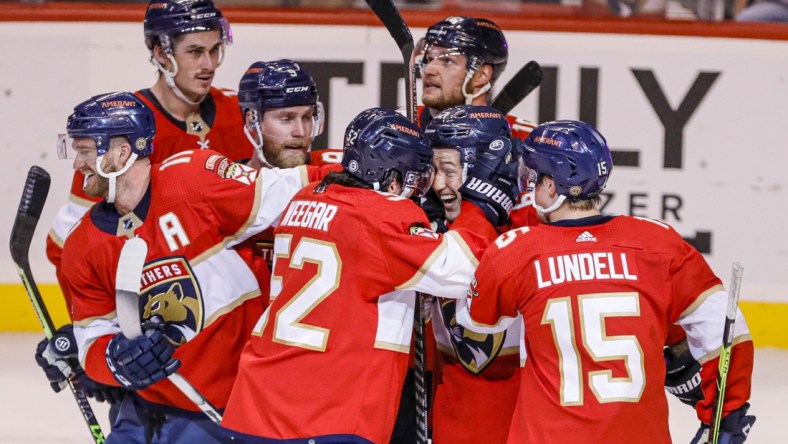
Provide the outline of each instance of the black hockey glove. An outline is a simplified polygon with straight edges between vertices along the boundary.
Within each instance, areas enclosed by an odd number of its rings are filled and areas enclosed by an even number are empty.
[[[686,345],[686,341],[681,341],[684,343],[670,347],[665,347],[663,353],[665,357],[667,370],[665,382],[665,387],[666,391],[674,395],[683,403],[693,407],[703,399],[703,393],[701,387],[700,365],[692,356],[689,349]]]
[[[446,223],[446,211],[444,205],[434,190],[430,189],[425,195],[420,198],[419,203],[430,222],[432,230],[438,233],[445,233],[448,229]]]
[[[514,144],[511,139],[501,137],[493,140],[483,152],[478,153],[475,165],[469,172],[466,180],[460,189],[462,198],[478,206],[485,214],[490,222],[496,226],[504,225],[508,219],[508,213],[512,209],[515,200],[519,194],[518,179],[520,152],[518,139],[514,139]]]
[[[142,390],[176,372],[181,365],[179,360],[172,357],[175,347],[169,342],[164,333],[162,325],[148,322],[143,325],[143,335],[133,339],[128,339],[121,334],[116,335],[109,343],[105,355],[107,363],[115,378],[122,386],[132,390]]]
[[[742,407],[730,413],[722,419],[719,440],[719,444],[741,444],[745,442],[756,420],[755,415],[746,415],[750,405],[746,402]],[[705,444],[711,442],[710,429],[708,424],[701,424],[701,426],[692,440],[690,444]]]
[[[38,343],[35,356],[36,361],[46,374],[52,388],[56,393],[66,387],[68,378],[72,375],[78,380],[85,395],[95,399],[100,402],[106,401],[113,404],[121,401],[125,393],[123,389],[97,382],[87,376],[78,361],[78,353],[72,325],[68,324],[57,330],[53,335],[52,339],[44,339]]]

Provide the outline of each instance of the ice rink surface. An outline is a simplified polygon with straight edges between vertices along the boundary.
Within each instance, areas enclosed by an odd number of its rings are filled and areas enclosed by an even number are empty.
[[[70,392],[66,391],[56,394],[49,387],[42,372],[34,362],[35,345],[43,335],[30,334],[2,333],[0,337],[0,398],[2,402],[0,420],[0,443],[7,444],[37,443],[42,444],[74,444],[91,442],[87,429]],[[758,419],[747,443],[783,443],[788,441],[785,431],[780,432],[779,427],[788,423],[788,350],[767,349],[756,349],[753,391],[750,412],[756,415]],[[698,424],[693,411],[668,394],[671,411],[670,425],[674,443],[688,443],[696,431]],[[93,407],[106,433],[108,429],[106,404],[93,403]],[[637,427],[637,424],[625,425],[621,427]]]

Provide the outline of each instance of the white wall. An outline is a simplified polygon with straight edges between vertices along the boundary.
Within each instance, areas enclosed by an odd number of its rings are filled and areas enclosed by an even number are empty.
[[[788,144],[785,139],[788,116],[788,42],[736,39],[529,32],[507,32],[511,50],[509,68],[500,81],[501,86],[522,65],[533,58],[557,74],[555,118],[590,118],[580,110],[581,69],[587,80],[597,77],[596,123],[614,149],[639,152],[638,166],[619,166],[614,172],[608,188],[614,195],[605,211],[663,218],[685,236],[711,232],[711,254],[706,255],[716,272],[728,283],[730,262],[740,260],[746,267],[742,299],[788,302],[788,235],[784,226],[788,181],[782,173],[788,163]],[[0,239],[8,239],[26,173],[31,164],[41,165],[53,175],[53,185],[31,253],[31,264],[39,282],[54,282],[54,272],[44,257],[43,244],[49,222],[66,198],[71,172],[70,161],[56,159],[54,142],[73,106],[92,95],[115,90],[134,90],[151,86],[156,75],[149,63],[139,23],[0,23],[0,150],[5,156],[6,177],[0,183]],[[330,81],[329,145],[339,147],[345,124],[361,109],[377,105],[380,91],[380,62],[399,62],[399,52],[383,27],[252,25],[234,25],[235,42],[217,76],[216,85],[235,88],[242,71],[254,61],[285,57],[306,61],[346,61],[363,63],[363,83],[351,84],[341,78]],[[644,90],[657,97],[663,93],[671,109],[677,109],[702,71],[711,86],[683,120],[683,142],[678,144],[673,130],[671,160],[682,164],[680,168],[663,168],[664,128]],[[532,94],[513,113],[534,120],[547,118],[538,114],[539,93]],[[0,249],[0,282],[19,282],[6,248]],[[662,214],[662,199],[666,196],[668,206],[682,205],[675,213]],[[552,104],[545,85],[543,102]],[[583,84],[586,97],[593,88]],[[645,80],[642,88],[634,72]]]

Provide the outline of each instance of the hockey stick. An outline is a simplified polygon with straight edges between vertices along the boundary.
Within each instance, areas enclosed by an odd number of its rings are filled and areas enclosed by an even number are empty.
[[[132,339],[143,335],[139,311],[139,294],[141,282],[141,277],[148,248],[146,242],[138,236],[125,242],[120,254],[116,276],[116,312],[121,331],[126,338]],[[181,375],[177,372],[168,376],[169,380],[212,421],[217,424],[221,424],[222,416],[218,411],[202,394]]]
[[[404,74],[406,89],[406,113],[409,121],[417,124],[416,70],[414,50],[415,46],[411,31],[396,7],[391,0],[365,0],[394,39],[401,52],[405,70]],[[417,444],[424,444],[428,442],[428,404],[426,384],[426,377],[425,328],[424,295],[417,292],[416,301],[417,305],[414,310],[414,346],[415,368],[415,392],[416,402]]]
[[[540,85],[543,75],[540,65],[534,61],[530,61],[519,70],[515,75],[501,90],[496,96],[492,102],[491,106],[504,114],[507,114],[535,89]]]
[[[414,56],[414,41],[410,30],[396,7],[391,0],[366,0],[367,3],[382,23],[387,29],[401,51],[405,69],[406,97],[407,95],[406,110],[408,119],[412,122],[416,123],[417,106],[416,99],[416,69]]]
[[[46,200],[51,182],[50,175],[43,169],[37,166],[32,166],[28,173],[20,203],[11,233],[10,248],[12,258],[47,339],[52,339],[55,328],[42,297],[33,277],[29,262],[29,251],[34,233]],[[90,432],[93,442],[100,444],[104,443],[105,437],[85,394],[73,372],[67,381]]]
[[[738,307],[738,302],[743,272],[743,267],[741,263],[734,262],[732,266],[732,273],[731,284],[729,291],[727,310],[723,333],[723,342],[720,353],[718,372],[717,387],[713,404],[713,415],[711,429],[712,437],[711,444],[718,444],[720,436],[720,428],[722,417],[727,378],[730,365],[732,345],[735,327],[735,323]]]

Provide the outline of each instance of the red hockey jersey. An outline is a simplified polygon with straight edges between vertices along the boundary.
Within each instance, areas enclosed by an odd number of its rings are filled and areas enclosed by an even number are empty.
[[[665,363],[662,352],[671,324],[677,323],[686,329],[692,354],[703,363],[703,388],[707,399],[698,405],[699,419],[709,422],[717,366],[715,353],[720,347],[727,295],[702,256],[665,223],[626,216],[610,217],[587,218],[588,224],[544,224],[512,230],[499,237],[484,254],[466,305],[458,304],[458,322],[477,331],[490,333],[503,329],[522,313],[525,325],[524,341],[528,357],[522,369],[520,391],[508,443],[542,442],[575,444],[581,436],[583,442],[670,443],[667,402],[664,389]],[[746,323],[740,313],[736,322],[736,341],[724,410],[738,409],[749,397],[753,350]]]
[[[244,133],[237,97],[233,91],[211,87],[209,94],[200,105],[200,115],[191,117],[188,122],[178,121],[166,111],[148,89],[134,93],[153,110],[156,124],[156,134],[154,140],[154,150],[150,157],[153,163],[160,163],[172,154],[186,150],[209,148],[223,154],[233,161],[249,158],[254,150]],[[82,191],[83,177],[82,173],[75,171],[68,201],[59,211],[53,223],[46,242],[47,257],[55,267],[58,280],[66,298],[67,305],[70,309],[70,296],[60,270],[63,243],[72,227],[88,210],[94,203],[102,199],[89,197]]]
[[[246,434],[277,439],[302,438],[332,435],[354,442],[387,443],[395,422],[410,349],[416,290],[456,297],[465,295],[476,260],[488,242],[486,237],[475,234],[462,227],[473,227],[476,232],[493,230],[479,209],[465,202],[456,230],[441,236],[424,227],[430,226],[423,211],[409,199],[370,190],[332,185],[317,193],[315,183],[301,191],[292,201],[275,233],[275,260],[271,289],[271,302],[243,353],[238,376],[222,425]]]
[[[210,149],[221,153],[233,161],[250,158],[255,150],[243,132],[243,123],[236,93],[230,90],[211,87],[209,95],[200,103],[200,114],[187,117],[186,121],[177,120],[163,108],[149,89],[140,90],[134,94],[155,112],[156,132],[153,144],[154,148],[150,158],[153,163],[160,163],[172,155],[185,150],[198,149]]]
[[[147,241],[149,250],[141,280],[140,313],[143,320],[158,315],[168,323],[165,331],[172,342],[178,346],[174,356],[182,361],[181,373],[218,408],[224,407],[235,377],[241,350],[264,307],[250,249],[229,248],[275,223],[292,196],[306,184],[306,168],[258,171],[231,161],[218,153],[208,150],[183,151],[151,169],[151,181],[146,195],[132,213],[121,218],[112,205],[105,202],[97,203],[74,229],[64,246],[62,269],[72,295],[73,318],[81,363],[89,375],[100,382],[117,385],[104,358],[107,343],[119,330],[115,312],[115,277],[119,253],[126,235],[133,233]],[[151,403],[187,410],[198,410],[167,379],[137,393]]]

